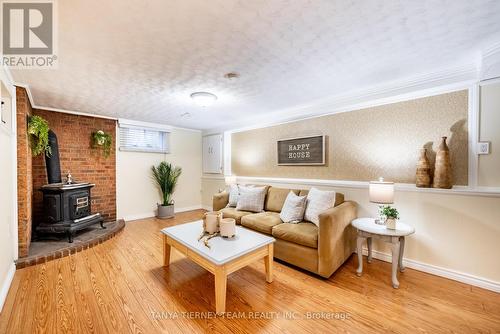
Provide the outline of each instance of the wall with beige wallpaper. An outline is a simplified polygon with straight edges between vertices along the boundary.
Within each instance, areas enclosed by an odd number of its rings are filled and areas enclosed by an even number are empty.
[[[437,149],[441,136],[448,136],[452,160],[454,185],[467,185],[468,165],[468,134],[467,129],[468,107],[468,92],[464,90],[445,94],[320,117],[232,134],[232,174],[245,176],[307,178],[368,181],[383,176],[389,180],[402,183],[415,183],[415,167],[417,162],[419,149],[424,146],[433,150]],[[327,135],[327,164],[323,166],[276,166],[276,143],[278,139],[314,135]]]

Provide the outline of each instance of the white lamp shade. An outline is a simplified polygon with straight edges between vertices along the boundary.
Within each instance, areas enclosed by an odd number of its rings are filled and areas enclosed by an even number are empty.
[[[232,185],[236,184],[237,183],[237,179],[235,175],[234,177],[233,175],[231,176],[226,176],[225,179],[225,184],[229,186]]]
[[[369,185],[369,196],[370,202],[374,203],[383,204],[392,204],[394,201],[394,182],[372,181]]]

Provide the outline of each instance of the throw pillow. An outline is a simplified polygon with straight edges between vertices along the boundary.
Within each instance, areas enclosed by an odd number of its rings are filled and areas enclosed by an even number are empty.
[[[237,184],[232,184],[231,186],[230,184],[229,195],[229,200],[227,206],[228,207],[236,207],[239,195],[239,185]]]
[[[306,208],[304,216],[304,220],[311,222],[319,226],[319,215],[326,210],[334,206],[336,193],[333,191],[322,191],[315,188],[311,188],[307,196],[307,201]]]
[[[240,190],[240,195],[237,203],[236,210],[255,212],[262,212],[264,207],[264,202],[266,194],[267,188],[265,187],[242,187]]]
[[[280,211],[280,216],[281,220],[285,223],[297,223],[301,222],[303,218],[306,205],[306,201],[307,197],[305,196],[299,196],[294,193],[290,191],[285,201],[281,213]]]
[[[248,186],[237,184],[232,184],[231,186],[230,184],[229,195],[229,200],[227,206],[228,207],[236,207],[242,189],[248,187],[254,187],[250,185]]]

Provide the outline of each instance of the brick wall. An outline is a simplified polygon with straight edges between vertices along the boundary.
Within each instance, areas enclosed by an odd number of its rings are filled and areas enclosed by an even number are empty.
[[[92,211],[101,213],[106,221],[116,220],[116,168],[115,149],[113,144],[111,155],[105,159],[101,149],[92,149],[91,144],[91,133],[101,129],[111,135],[115,144],[116,121],[112,120],[68,114],[50,111],[35,109],[33,113],[42,117],[48,121],[50,129],[56,133],[58,139],[61,168],[64,183],[66,174],[70,171],[74,180],[94,183],[95,187],[91,189],[92,195]],[[33,201],[33,219],[36,223],[42,212],[42,193],[36,190],[47,183],[47,179],[44,156],[33,157],[33,188],[35,189]]]
[[[17,87],[16,92],[17,118],[17,158],[18,162],[17,167],[18,199],[18,247],[19,257],[24,257],[28,256],[28,252],[31,239],[32,221],[32,197],[33,193],[32,172],[32,162],[31,151],[27,131],[27,117],[33,113],[32,108],[27,94],[25,89]]]

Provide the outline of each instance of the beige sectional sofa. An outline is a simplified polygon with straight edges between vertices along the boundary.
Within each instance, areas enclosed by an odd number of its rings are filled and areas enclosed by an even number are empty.
[[[290,189],[268,187],[264,207],[264,212],[256,213],[243,211],[239,211],[232,207],[227,207],[230,193],[224,192],[214,195],[213,200],[213,211],[222,211],[224,217],[234,218],[238,224],[250,229],[273,236],[276,240],[274,251],[274,257],[319,275],[326,278],[330,277],[345,261],[355,251],[355,232],[350,223],[357,215],[357,204],[352,201],[344,201],[344,195],[336,192],[336,199],[333,207],[320,214],[319,219],[319,227],[309,222],[303,222],[296,224],[283,223],[279,216],[287,195],[291,191],[300,196],[307,195],[308,190]]]

